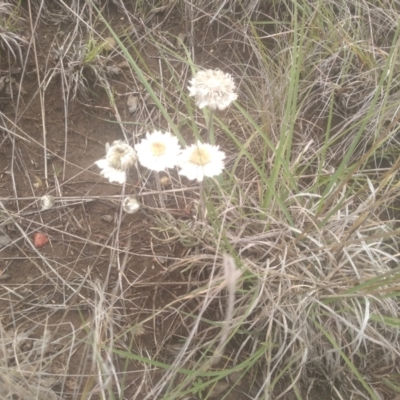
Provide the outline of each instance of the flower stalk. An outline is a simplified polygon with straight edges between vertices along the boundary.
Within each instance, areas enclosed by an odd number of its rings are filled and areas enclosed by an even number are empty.
[[[158,171],[155,171],[156,185],[158,193],[159,193],[160,203],[165,212],[167,210],[165,202],[161,183],[159,173]]]
[[[212,145],[216,145],[215,144],[214,128],[213,121],[214,111],[210,109],[208,119],[208,127],[207,125],[208,133],[208,143],[209,141]]]

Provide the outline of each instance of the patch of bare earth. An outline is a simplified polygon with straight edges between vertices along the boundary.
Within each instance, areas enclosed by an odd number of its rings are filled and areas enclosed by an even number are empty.
[[[89,95],[86,99],[78,95],[75,101],[66,102],[63,95],[61,74],[48,79],[53,68],[60,68],[52,51],[61,28],[40,24],[36,32],[37,53],[30,52],[25,66],[20,65],[4,52],[0,53],[3,84],[1,92],[0,179],[1,208],[0,213],[0,309],[2,377],[0,383],[1,398],[85,398],[97,398],[102,384],[115,394],[124,386],[125,396],[136,391],[146,393],[150,388],[140,386],[143,374],[136,363],[107,350],[114,342],[119,350],[128,352],[133,350],[155,358],[179,322],[172,316],[157,315],[158,311],[188,290],[186,279],[177,269],[170,272],[168,268],[188,251],[185,247],[161,233],[155,234],[158,194],[147,194],[141,197],[143,207],[138,213],[131,215],[121,212],[121,197],[140,191],[145,180],[147,193],[157,189],[153,178],[141,177],[133,170],[125,187],[110,183],[99,175],[99,170],[93,163],[105,155],[105,143],[126,137],[132,141],[136,116],[129,112],[127,101],[130,91],[137,90],[125,65],[117,67],[122,58],[115,57],[111,63],[118,69],[110,84],[115,95],[115,104],[111,105],[104,87],[89,70],[86,76]],[[191,217],[190,210],[180,210],[181,204],[172,196],[166,195],[166,203],[175,213],[175,218]],[[104,357],[104,363],[109,369],[100,381],[95,371],[96,357]],[[55,207],[42,211],[40,198],[45,195],[54,196]],[[43,247],[36,247],[34,237],[39,232],[49,239]],[[110,20],[120,19],[121,15],[115,10]],[[43,83],[39,90],[38,79]]]

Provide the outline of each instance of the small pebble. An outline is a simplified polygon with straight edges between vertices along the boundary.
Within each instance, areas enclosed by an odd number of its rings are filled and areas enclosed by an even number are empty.
[[[111,223],[112,222],[114,218],[110,215],[103,215],[102,214],[101,219],[104,221],[108,223]]]
[[[6,246],[12,242],[12,240],[6,235],[1,235],[0,238],[0,248],[4,246]]]
[[[138,97],[132,94],[130,94],[127,100],[127,105],[130,113],[133,113],[137,110],[138,106]]]
[[[130,65],[128,61],[125,60],[123,61],[119,63],[118,62],[118,67],[122,69],[129,69],[130,67]]]

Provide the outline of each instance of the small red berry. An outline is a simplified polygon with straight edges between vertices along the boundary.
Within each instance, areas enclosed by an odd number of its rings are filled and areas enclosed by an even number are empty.
[[[37,248],[43,247],[48,241],[48,236],[43,233],[39,232],[36,232],[33,237],[34,239],[34,246]]]

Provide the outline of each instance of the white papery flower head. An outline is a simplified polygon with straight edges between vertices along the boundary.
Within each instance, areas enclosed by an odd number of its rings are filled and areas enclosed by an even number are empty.
[[[235,93],[236,87],[232,77],[229,73],[225,73],[219,69],[215,70],[209,70],[199,71],[189,82],[191,86],[188,87],[191,96],[195,96],[196,105],[201,109],[206,106],[213,110],[217,109],[222,110],[226,109],[231,103],[237,99],[237,94]]]
[[[140,164],[151,170],[158,171],[162,171],[168,168],[172,168],[176,165],[178,157],[181,151],[181,148],[179,144],[178,139],[169,132],[161,133],[163,132],[155,130],[152,134],[147,133],[145,139],[135,146]]]
[[[54,197],[50,195],[45,195],[40,198],[41,205],[41,211],[45,211],[50,209],[53,208],[55,201]]]
[[[101,174],[111,182],[116,182],[122,184],[126,182],[126,171],[132,167],[138,159],[134,149],[126,143],[120,140],[118,140],[113,142],[111,146],[107,143],[106,148],[106,157],[95,162],[98,167],[102,169]]]
[[[212,177],[220,174],[224,168],[225,153],[219,150],[219,146],[215,146],[210,144],[198,142],[190,146],[183,150],[178,161],[178,165],[181,169],[178,174],[186,176],[186,177],[191,180],[197,179],[200,183],[205,177]]]
[[[123,211],[129,214],[133,214],[140,210],[140,204],[136,198],[135,196],[127,196],[123,201]]]

